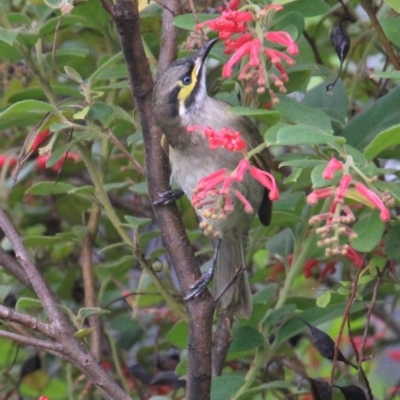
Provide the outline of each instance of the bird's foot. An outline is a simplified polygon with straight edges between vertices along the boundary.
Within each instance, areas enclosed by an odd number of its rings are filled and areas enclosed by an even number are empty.
[[[213,277],[213,270],[209,269],[209,270],[202,274],[201,278],[196,281],[190,288],[191,292],[183,299],[185,300],[190,300],[199,297],[207,288],[208,284],[212,281]]]
[[[184,195],[184,193],[181,189],[178,189],[174,190],[170,190],[163,193],[159,195],[159,199],[153,202],[153,205],[157,206],[162,205],[166,205],[170,204]]]

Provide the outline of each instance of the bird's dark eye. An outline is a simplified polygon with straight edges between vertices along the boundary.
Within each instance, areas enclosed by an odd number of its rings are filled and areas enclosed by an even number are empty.
[[[182,81],[185,86],[187,86],[191,84],[192,83],[192,79],[191,76],[185,76]]]

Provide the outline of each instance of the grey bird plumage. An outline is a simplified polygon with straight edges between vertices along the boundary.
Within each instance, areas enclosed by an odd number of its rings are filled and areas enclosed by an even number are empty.
[[[248,151],[263,142],[262,138],[256,126],[246,117],[229,114],[229,104],[208,96],[206,88],[206,76],[205,59],[213,43],[209,42],[194,55],[177,61],[170,65],[158,79],[153,92],[153,113],[156,121],[163,131],[169,144],[169,156],[173,178],[190,199],[199,180],[222,168],[234,171],[243,156],[241,152],[231,152],[223,148],[211,150],[203,131],[187,132],[187,126],[191,125],[212,127],[215,131],[225,127],[240,132],[247,145]],[[217,263],[214,282],[214,296],[218,295],[221,291],[232,279],[235,272],[241,265],[245,266],[245,246],[249,228],[254,216],[245,211],[242,203],[232,196],[234,210],[226,218],[213,221],[213,226],[222,238]],[[252,303],[249,282],[245,271],[224,294],[219,301],[218,308],[222,311],[232,307],[239,316],[250,317],[252,310]],[[259,210],[260,219],[265,224],[269,224],[271,213],[271,205],[267,191],[246,172],[244,181],[234,183],[233,188],[238,190],[248,199],[255,210]],[[266,152],[261,152],[251,162],[261,169],[268,170]],[[196,211],[200,218],[204,220],[202,213],[204,209]],[[214,207],[213,203],[207,207]]]

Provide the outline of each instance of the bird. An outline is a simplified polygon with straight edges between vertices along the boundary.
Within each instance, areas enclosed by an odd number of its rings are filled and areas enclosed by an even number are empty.
[[[208,54],[218,39],[209,40],[195,54],[176,60],[159,75],[154,85],[152,101],[152,112],[156,123],[161,129],[163,133],[162,145],[168,154],[171,167],[171,174],[180,189],[160,194],[160,199],[155,201],[155,205],[167,204],[184,194],[190,199],[196,186],[200,180],[220,169],[234,170],[243,157],[243,153],[230,151],[225,148],[211,149],[203,131],[187,132],[188,126],[206,126],[216,130],[226,128],[241,132],[247,152],[264,142],[258,128],[248,117],[231,114],[229,110],[231,106],[224,101],[209,96],[206,87],[206,62]],[[249,318],[252,312],[251,292],[245,265],[245,247],[250,226],[255,215],[245,211],[242,203],[232,196],[233,202],[233,211],[217,221],[207,221],[202,210],[195,210],[201,220],[212,223],[217,235],[211,267],[191,288],[191,292],[186,298],[187,300],[200,296],[214,277],[213,296],[218,299],[217,310],[221,312],[230,310],[240,317]],[[242,182],[235,182],[234,186],[251,204],[254,210],[258,210],[261,223],[269,226],[272,213],[272,203],[268,196],[269,191],[247,173]],[[250,160],[253,165],[264,171],[269,171],[268,165],[269,153],[265,148]],[[241,268],[245,270],[238,278],[235,274]],[[210,197],[210,207],[218,200]]]

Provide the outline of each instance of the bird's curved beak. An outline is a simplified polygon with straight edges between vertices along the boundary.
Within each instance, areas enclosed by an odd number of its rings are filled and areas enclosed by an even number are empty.
[[[204,46],[200,48],[195,56],[195,71],[197,76],[200,76],[199,75],[208,55],[212,48],[218,40],[218,37],[207,42]]]

